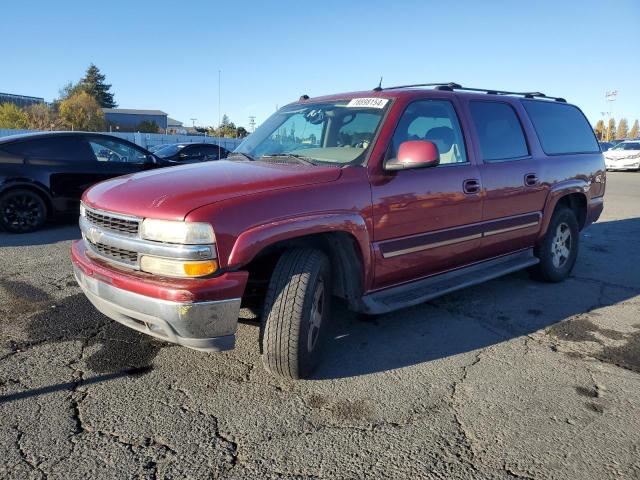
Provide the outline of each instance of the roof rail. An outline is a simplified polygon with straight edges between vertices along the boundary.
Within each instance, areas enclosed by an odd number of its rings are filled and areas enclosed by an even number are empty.
[[[515,92],[492,89],[475,88],[469,87],[464,87],[459,84],[452,82],[447,83],[429,83],[405,85],[381,88],[384,90],[388,90],[409,88],[422,87],[434,87],[436,90],[447,91],[459,90],[477,92],[482,92],[493,95],[511,95],[522,96],[526,98],[542,98],[556,101],[566,103],[566,99],[559,97],[552,97],[540,92]]]

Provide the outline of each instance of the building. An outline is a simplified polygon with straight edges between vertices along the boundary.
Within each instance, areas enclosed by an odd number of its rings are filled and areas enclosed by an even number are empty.
[[[168,116],[167,121],[167,133],[176,134],[185,134],[187,133],[187,129],[183,126],[183,123]]]
[[[141,130],[139,127],[142,122],[152,122],[156,124],[160,131],[166,131],[168,124],[168,114],[159,110],[116,109],[103,108],[106,123],[108,128],[113,131],[116,130],[126,132],[133,132]]]
[[[44,98],[27,96],[19,95],[16,94],[0,93],[0,105],[6,103],[11,103],[16,105],[17,107],[22,108],[28,107],[35,104],[44,103]]]

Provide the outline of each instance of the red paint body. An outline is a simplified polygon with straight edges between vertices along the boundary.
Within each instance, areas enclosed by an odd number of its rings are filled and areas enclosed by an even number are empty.
[[[311,99],[318,101],[380,96],[391,100],[391,105],[373,146],[366,166],[330,167],[223,161],[176,167],[117,178],[94,186],[85,193],[83,200],[90,207],[143,217],[210,222],[215,231],[221,276],[211,279],[182,281],[158,279],[146,274],[125,273],[87,259],[78,243],[73,248],[73,260],[83,268],[109,278],[123,288],[164,299],[187,298],[219,299],[230,294],[242,293],[248,275],[242,269],[263,250],[276,242],[311,234],[341,231],[352,236],[359,250],[362,262],[363,294],[421,278],[532,246],[543,236],[556,203],[562,196],[577,193],[583,197],[585,207],[583,227],[596,220],[602,211],[605,173],[602,154],[546,156],[519,98],[473,93],[410,89],[375,92],[362,92]],[[398,120],[409,103],[421,99],[443,99],[451,101],[456,110],[465,139],[469,163],[403,171],[384,171],[383,160]],[[529,146],[530,158],[483,164],[468,104],[470,99],[495,100],[509,103],[518,114]],[[537,212],[543,217],[537,226],[386,258],[382,255],[384,243],[443,231]],[[470,178],[479,181],[478,192],[469,194],[462,187]],[[525,186],[525,177],[535,173],[539,182],[533,186]]]

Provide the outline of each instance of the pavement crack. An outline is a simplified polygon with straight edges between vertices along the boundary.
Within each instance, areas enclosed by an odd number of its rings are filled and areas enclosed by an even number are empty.
[[[30,456],[28,452],[25,449],[22,443],[22,440],[25,434],[18,426],[14,426],[17,436],[15,443],[17,448],[18,453],[22,461],[30,467],[33,471],[38,473],[40,477],[45,479],[49,476],[40,468],[40,462]]]

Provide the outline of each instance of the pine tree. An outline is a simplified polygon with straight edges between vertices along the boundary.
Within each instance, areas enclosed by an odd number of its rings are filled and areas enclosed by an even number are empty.
[[[634,139],[639,137],[640,135],[640,128],[638,119],[636,119],[632,125],[632,126],[629,132],[629,138]]]
[[[604,121],[599,119],[594,128],[594,131],[598,140],[603,142],[604,138]]]
[[[627,138],[628,132],[628,123],[626,118],[622,118],[619,122],[617,129],[616,136],[615,138],[618,140],[623,140]]]
[[[611,117],[608,122],[608,124],[605,137],[606,141],[612,141],[615,137],[616,131],[615,118]]]
[[[104,82],[107,77],[101,73],[99,68],[92,63],[87,69],[87,73],[85,75],[76,86],[69,89],[69,93],[78,93],[78,91],[86,92],[94,98],[102,108],[116,108],[118,105],[113,98],[113,93],[110,93],[111,85]]]

